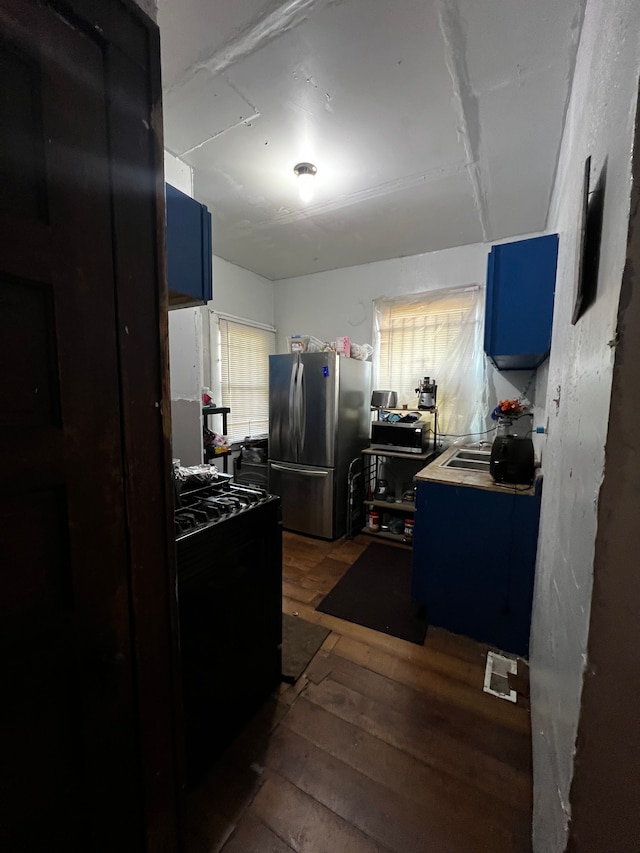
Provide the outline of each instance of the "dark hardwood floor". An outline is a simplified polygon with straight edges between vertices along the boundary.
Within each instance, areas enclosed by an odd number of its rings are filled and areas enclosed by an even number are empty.
[[[283,610],[332,630],[302,677],[294,685],[282,684],[189,798],[188,853],[371,853],[526,853],[530,851],[531,791],[530,719],[526,697],[527,674],[519,674],[523,690],[517,705],[482,692],[487,646],[431,628],[422,647],[316,612],[314,608],[372,540],[364,536],[330,543],[284,532]]]

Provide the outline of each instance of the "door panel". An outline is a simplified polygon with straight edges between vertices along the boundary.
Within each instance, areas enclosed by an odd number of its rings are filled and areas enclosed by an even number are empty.
[[[7,41],[0,40],[0,79],[11,80],[12,86],[0,88],[0,127],[11,131],[0,133],[0,214],[16,216],[26,220],[47,222],[44,145],[41,122],[41,85],[39,64],[29,51]]]
[[[0,390],[0,438],[8,462],[0,486],[0,577],[4,591],[1,643],[10,662],[3,692],[2,761],[13,770],[12,784],[3,794],[0,836],[4,849],[138,849],[141,838],[141,808],[129,615],[130,607],[115,292],[113,265],[110,154],[103,46],[43,5],[0,0],[0,16],[4,37],[0,50],[0,175],[8,177],[10,192],[0,204],[0,351],[3,366]]]
[[[300,410],[300,449],[298,460],[299,464],[318,466],[333,467],[335,463],[336,423],[338,375],[338,358],[332,351],[322,353],[305,353],[300,357],[301,369],[299,380],[301,405]]]
[[[46,283],[15,279],[0,274],[0,291],[2,295],[2,310],[0,314],[0,365],[20,364],[20,370],[3,369],[0,373],[0,426],[43,427],[47,425],[59,425],[59,396],[58,377],[54,368],[57,363],[56,337],[52,334],[53,322],[53,301],[51,289]]]
[[[298,367],[298,360],[296,356],[291,354],[269,356],[269,455],[272,459],[290,462],[297,462],[297,418],[295,407],[296,382]]]
[[[269,491],[281,497],[283,527],[288,529],[329,539],[333,537],[333,511],[334,473],[331,468],[307,467],[283,464],[272,461],[269,465]]]

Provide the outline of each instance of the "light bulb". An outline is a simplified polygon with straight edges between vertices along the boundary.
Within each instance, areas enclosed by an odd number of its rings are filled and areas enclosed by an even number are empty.
[[[300,198],[303,203],[306,204],[310,203],[313,197],[314,192],[313,181],[313,175],[309,173],[301,173],[298,177],[298,189]]]
[[[294,168],[294,173],[296,174],[298,182],[298,187],[300,198],[303,204],[307,204],[312,200],[314,191],[313,180],[318,169],[311,163],[304,162],[297,164]]]

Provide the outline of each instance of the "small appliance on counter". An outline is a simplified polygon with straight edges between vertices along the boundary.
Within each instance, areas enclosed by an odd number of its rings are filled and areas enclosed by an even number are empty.
[[[423,454],[426,446],[426,422],[420,420],[408,422],[401,421],[391,422],[379,420],[371,423],[371,448],[384,449],[399,452],[405,452],[411,454]]]
[[[493,443],[490,458],[489,471],[496,483],[523,484],[531,484],[534,478],[535,468],[535,458],[533,442],[529,436],[519,436],[511,434],[497,436]]]
[[[418,409],[432,411],[436,408],[437,386],[434,380],[427,376],[420,383],[419,387],[414,390],[418,393]]]
[[[393,409],[397,407],[397,392],[386,390],[372,390],[371,404],[371,408],[376,409]]]

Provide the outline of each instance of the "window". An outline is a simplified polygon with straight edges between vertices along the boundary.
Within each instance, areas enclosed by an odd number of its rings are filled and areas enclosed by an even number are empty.
[[[232,409],[228,417],[228,437],[231,442],[241,442],[246,436],[262,434],[268,432],[269,368],[269,355],[275,353],[275,330],[246,322],[219,317],[221,400],[222,406]]]
[[[396,299],[380,299],[375,302],[377,349],[376,388],[398,391],[399,405],[406,404],[411,408],[417,405],[417,389],[422,378],[428,376],[436,381],[440,433],[461,435],[486,429],[485,362],[482,343],[483,290],[479,285],[412,295]]]

